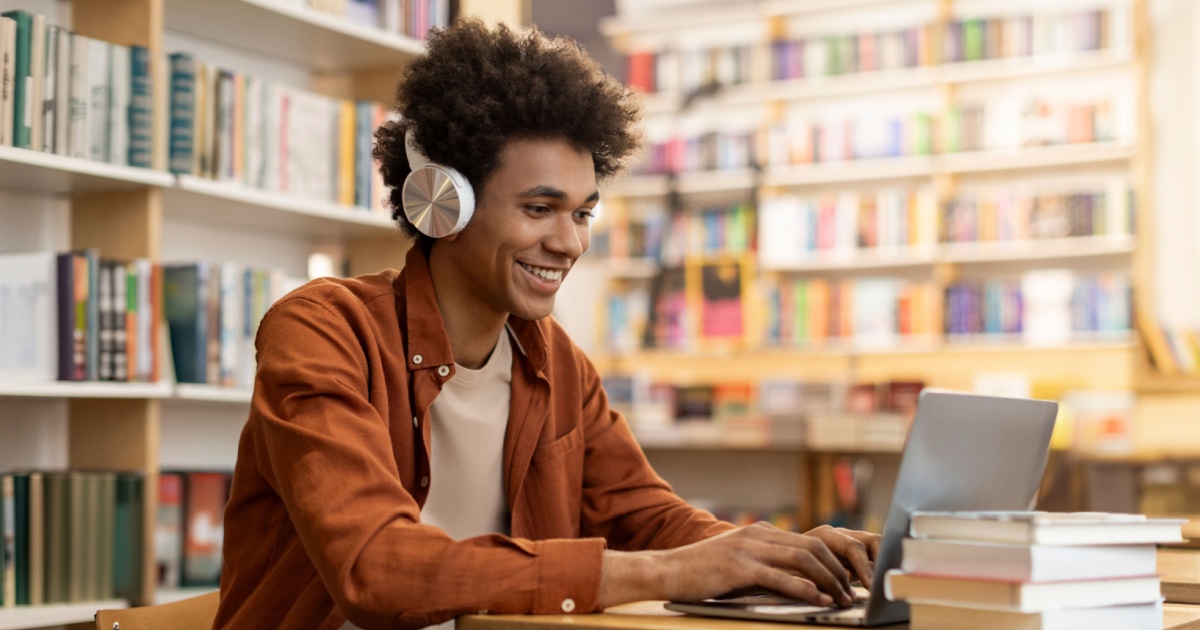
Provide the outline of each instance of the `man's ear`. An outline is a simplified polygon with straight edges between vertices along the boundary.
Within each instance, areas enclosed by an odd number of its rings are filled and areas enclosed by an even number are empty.
[[[457,238],[461,232],[455,232],[455,233],[441,237],[437,240],[451,242],[457,239]]]

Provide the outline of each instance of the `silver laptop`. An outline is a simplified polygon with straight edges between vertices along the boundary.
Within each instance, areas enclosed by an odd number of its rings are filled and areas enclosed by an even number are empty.
[[[902,543],[913,511],[1031,510],[1047,459],[1057,408],[1056,402],[983,396],[928,389],[921,393],[918,406],[904,450],[869,594],[864,594],[852,607],[843,609],[817,607],[767,595],[687,603],[673,601],[665,606],[672,610],[705,616],[831,625],[874,626],[908,621],[908,604],[888,601],[882,594],[885,572],[901,565]]]

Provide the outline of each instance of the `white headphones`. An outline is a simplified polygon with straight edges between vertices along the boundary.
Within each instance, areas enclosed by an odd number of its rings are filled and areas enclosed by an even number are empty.
[[[405,136],[405,149],[411,170],[402,187],[402,203],[406,217],[420,232],[433,238],[440,238],[458,233],[465,227],[472,216],[475,208],[475,197],[471,185],[458,170],[431,162],[416,145],[413,129],[410,125]]]

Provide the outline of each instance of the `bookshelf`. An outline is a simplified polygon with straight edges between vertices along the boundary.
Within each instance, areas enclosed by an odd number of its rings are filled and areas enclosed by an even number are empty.
[[[10,609],[8,608],[0,609],[0,630],[21,630],[29,628],[41,628],[73,624],[94,623],[95,612],[100,609],[117,609],[129,607],[129,602],[122,600],[104,600],[77,604],[51,605]]]
[[[326,253],[354,275],[402,265],[406,245],[390,218],[361,209],[246,188],[241,185],[166,172],[168,72],[151,76],[155,169],[127,167],[6,146],[0,148],[0,220],[7,229],[0,236],[0,251],[55,251],[96,247],[105,258],[162,262],[197,260],[231,262],[303,275],[311,253]],[[0,471],[15,468],[138,472],[146,488],[141,532],[142,580],[131,599],[0,609],[0,629],[20,629],[91,622],[96,610],[176,600],[212,589],[158,589],[154,546],[159,472],[165,469],[231,469],[251,395],[247,389],[173,383],[41,382],[0,380],[0,430],[5,437],[0,453]],[[334,98],[391,102],[396,81],[404,66],[424,48],[421,41],[310,10],[307,3],[266,0],[115,0],[111,2],[46,3],[39,0],[18,0],[16,8],[47,15],[47,22],[114,44],[143,46],[160,55],[183,49],[231,68],[250,68],[249,73]],[[459,2],[463,11],[494,19],[528,18],[527,0]]]
[[[711,214],[711,208],[737,202],[753,203],[761,220],[769,200],[786,197],[813,204],[853,191],[858,208],[876,212],[876,193],[928,190],[942,224],[942,210],[985,189],[1042,187],[1053,195],[1083,194],[1088,178],[1122,180],[1136,199],[1128,230],[1025,238],[982,236],[972,243],[941,235],[914,237],[910,244],[879,243],[825,246],[777,258],[749,254],[756,281],[742,285],[746,302],[762,302],[765,288],[813,277],[838,282],[884,277],[936,288],[943,295],[962,284],[1018,277],[1038,269],[1065,268],[1106,281],[1108,273],[1130,278],[1138,302],[1153,291],[1153,197],[1148,169],[1155,148],[1147,98],[1149,74],[1147,3],[1141,0],[1098,0],[1088,3],[992,3],[969,0],[816,2],[808,0],[777,0],[712,12],[682,11],[616,16],[600,28],[617,51],[630,54],[631,82],[660,88],[646,95],[648,126],[656,143],[675,133],[685,151],[706,132],[729,133],[749,108],[757,111],[756,177],[752,190],[721,186],[718,172],[636,175],[608,186],[605,199],[615,230],[606,244],[622,238],[634,259],[606,261],[616,302],[598,305],[599,317],[654,328],[650,316],[630,317],[629,310],[646,303],[654,311],[656,291],[670,291],[675,260],[660,265],[662,278],[650,277],[640,240],[671,231],[676,214]],[[1137,360],[1142,342],[1131,330],[1076,332],[1049,341],[1018,333],[898,335],[882,339],[832,338],[794,341],[781,348],[758,340],[771,321],[764,307],[741,311],[746,334],[737,340],[706,339],[694,321],[683,347],[628,349],[630,335],[611,337],[602,322],[600,345],[615,344],[597,362],[602,374],[640,377],[651,383],[713,385],[785,379],[813,382],[874,383],[917,380],[933,386],[972,390],[980,373],[1020,373],[1046,392],[1081,390],[1200,391],[1200,379],[1151,377]],[[977,102],[985,109],[1007,91],[1048,105],[1070,84],[1086,100],[1106,88],[1119,89],[1120,131],[1101,130],[1072,141],[1013,141],[995,133],[977,147],[949,138],[950,122]],[[937,58],[951,28],[968,28],[963,21],[1101,10],[1110,12],[1105,44],[1024,55],[944,61]],[[906,126],[914,112],[933,117],[931,151],[890,149],[883,158],[875,146],[830,160],[819,159],[821,138],[869,108]],[[725,442],[721,436],[667,436],[654,432],[641,437],[653,460],[667,452],[687,453],[693,463],[680,474],[703,474],[705,453],[722,449],[773,448]],[[930,57],[889,67],[881,61],[886,38],[912,27],[932,42]],[[805,71],[796,79],[790,64],[809,64],[813,41],[828,47],[831,70]],[[863,46],[863,37],[874,38],[874,49],[855,48],[852,66],[875,54],[877,67],[844,68],[847,46]],[[700,318],[691,284],[682,292],[692,313],[666,317]],[[691,178],[703,180],[712,190],[694,194],[681,184]],[[814,461],[823,460],[804,445],[780,445]],[[943,302],[935,304],[937,329],[949,330]],[[686,95],[679,85],[705,84],[704,95]],[[1001,126],[1002,106],[978,121]],[[781,133],[787,137],[786,160],[771,143]],[[826,475],[818,464],[803,475]],[[801,238],[820,239],[810,226]],[[906,229],[915,229],[911,204]],[[689,121],[708,119],[708,130]],[[657,152],[650,165],[662,168]],[[1096,112],[1110,106],[1097,99]]]

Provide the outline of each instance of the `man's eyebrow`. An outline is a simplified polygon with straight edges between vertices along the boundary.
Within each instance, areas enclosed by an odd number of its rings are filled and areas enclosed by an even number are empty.
[[[567,193],[552,186],[544,185],[538,185],[519,192],[517,196],[523,198],[551,198],[562,201],[567,199]],[[584,203],[595,201],[599,199],[599,191],[595,191],[585,199]]]

